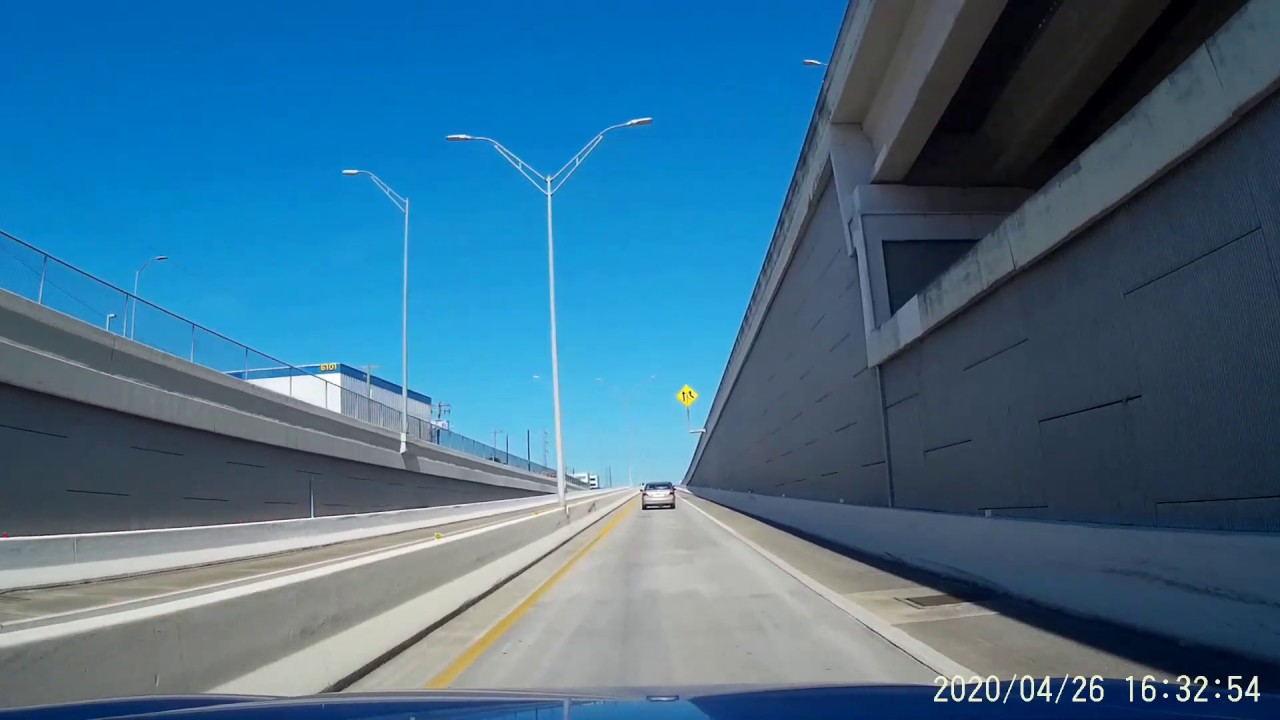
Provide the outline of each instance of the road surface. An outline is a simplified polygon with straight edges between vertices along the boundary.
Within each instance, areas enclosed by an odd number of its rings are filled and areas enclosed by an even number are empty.
[[[359,682],[352,690],[437,688],[568,689],[799,683],[931,683],[936,674],[871,631],[763,558],[684,501],[674,510],[641,510],[634,500],[509,586],[453,622]]]

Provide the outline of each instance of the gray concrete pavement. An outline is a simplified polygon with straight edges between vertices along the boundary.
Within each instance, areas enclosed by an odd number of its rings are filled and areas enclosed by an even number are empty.
[[[931,683],[934,673],[845,614],[683,503],[675,510],[641,511],[635,501],[595,532],[589,533],[495,596],[350,688],[356,690],[421,688],[445,676],[452,688],[607,688],[739,684],[881,682]]]
[[[723,506],[705,500],[684,498],[687,506],[694,504],[746,539],[756,543],[813,580],[856,605],[878,625],[893,628],[979,675],[1016,676],[1136,676],[1175,677],[1181,674],[1221,679],[1231,675],[1258,676],[1265,688],[1280,687],[1280,668],[1262,661],[1215,652],[1098,621],[1070,615],[952,582],[919,570],[823,546]]]
[[[340,561],[364,554],[377,552],[422,541],[437,534],[450,535],[504,522],[534,512],[527,509],[456,522],[445,522],[419,529],[281,553],[212,564],[88,582],[0,592],[0,632],[63,621],[73,616],[142,605],[206,592],[215,587],[228,587],[236,583],[249,582],[271,575]]]
[[[866,623],[890,635],[902,636],[979,675],[1090,676],[1258,675],[1268,688],[1277,684],[1275,668],[989,595],[904,568],[874,566],[716,504],[682,495],[677,510],[640,511],[634,500],[627,515],[599,523],[514,580],[349,688],[358,691],[431,687],[588,689],[625,689],[724,684],[876,682],[932,683],[935,674],[733,536],[753,542],[818,586],[855,605]]]

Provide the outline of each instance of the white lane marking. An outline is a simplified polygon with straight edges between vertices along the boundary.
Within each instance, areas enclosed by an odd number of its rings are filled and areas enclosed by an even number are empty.
[[[50,613],[0,623],[0,649],[7,647],[11,636],[44,631],[57,635],[63,627],[68,634],[79,631],[77,623],[87,622],[99,626],[103,618],[121,617],[117,622],[126,622],[131,613],[143,613],[137,617],[159,616],[163,613],[216,602],[282,586],[419,551],[427,547],[441,547],[457,541],[534,519],[540,513],[533,513],[465,530],[441,537],[421,538],[389,546],[362,551],[354,554],[319,560],[251,575],[212,582],[203,585],[60,612]],[[575,507],[596,502],[593,498],[569,505]]]
[[[686,500],[684,504],[690,507],[826,600],[850,616],[869,630],[900,650],[940,675],[951,676],[972,677],[976,675],[973,671],[889,623],[873,613],[819,582],[733,529],[697,506],[697,503]]]

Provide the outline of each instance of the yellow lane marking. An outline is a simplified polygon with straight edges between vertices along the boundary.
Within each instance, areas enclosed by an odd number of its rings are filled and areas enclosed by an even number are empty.
[[[583,557],[623,519],[635,509],[635,503],[627,503],[598,535],[574,554],[571,558],[507,615],[474,642],[442,671],[426,683],[424,687],[431,689],[447,688],[477,660],[556,584],[560,581],[577,562]]]

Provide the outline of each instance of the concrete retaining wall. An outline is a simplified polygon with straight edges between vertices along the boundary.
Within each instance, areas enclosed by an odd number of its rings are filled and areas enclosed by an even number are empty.
[[[250,523],[86,534],[52,535],[8,539],[0,542],[0,591],[102,579],[234,560],[331,544],[556,505],[558,500],[553,494],[534,497],[374,513]],[[570,493],[570,502],[609,491],[582,491]]]
[[[1280,408],[1273,379],[1280,375],[1280,210],[1280,94],[1275,95],[1122,206],[877,367],[867,365],[858,259],[847,254],[836,185],[829,186],[815,210],[717,422],[703,438],[701,455],[687,476],[689,484],[852,504],[1125,525],[1252,531],[1280,531]],[[1175,110],[1154,118],[1177,126],[1184,116]],[[1109,177],[1096,165],[1089,177]]]
[[[629,491],[574,504],[569,521],[562,513],[545,513],[450,537],[189,598],[0,633],[0,705],[17,706],[115,696],[218,691],[292,694],[318,692],[338,683],[523,569],[633,496]]]
[[[398,448],[399,434],[267,390],[127,339],[9,293],[0,291],[0,336],[10,342],[117,377],[134,380],[164,390],[288,424],[379,447]],[[548,478],[433,445],[411,441],[413,454],[501,476],[532,479],[547,484]],[[32,386],[29,375],[23,380],[0,376],[0,381],[80,400],[55,383],[45,382]],[[175,417],[155,417],[160,421],[177,422]]]
[[[966,516],[847,505],[695,487],[684,489],[719,504],[862,552],[899,562],[1081,616],[1098,618],[1176,639],[1271,661],[1280,660],[1280,560],[1280,537],[1268,534],[1224,533],[1115,527]]]
[[[125,530],[270,520],[478,502],[554,492],[554,480],[430,445],[411,443],[409,454],[399,454],[399,435],[299,402],[131,342],[0,291],[0,458],[0,532],[16,535]]]

